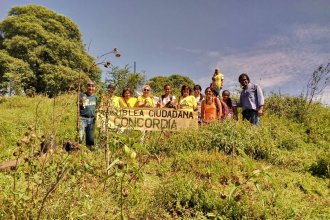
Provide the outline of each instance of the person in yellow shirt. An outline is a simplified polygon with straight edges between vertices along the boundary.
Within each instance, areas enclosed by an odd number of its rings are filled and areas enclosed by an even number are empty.
[[[132,93],[133,93],[130,88],[124,88],[122,93],[122,97],[120,97],[119,102],[121,108],[132,108],[136,105],[137,99],[138,98],[132,97]]]
[[[96,123],[97,127],[101,128],[101,133],[105,132],[107,127],[113,127],[114,125],[108,120],[109,114],[112,110],[121,108],[120,107],[119,102],[119,97],[114,95],[115,93],[116,87],[114,84],[110,83],[107,87],[107,93],[101,97],[100,105],[98,110]]]
[[[217,93],[219,95],[223,86],[224,80],[224,75],[220,72],[220,68],[216,68],[212,78],[212,84],[211,88],[215,90]]]
[[[143,88],[143,95],[141,95],[137,98],[137,102],[135,106],[135,107],[150,108],[156,107],[156,105],[153,96],[151,94],[151,87],[148,85],[144,85]]]
[[[192,90],[191,89],[188,85],[183,85],[181,88],[181,95],[177,103],[177,109],[179,110],[183,110],[190,111],[192,112],[197,110],[197,102],[194,96],[192,95],[191,94]]]
[[[107,88],[107,93],[101,97],[100,108],[100,110],[105,110],[110,107],[111,108],[118,108],[120,107],[119,102],[119,97],[114,95],[115,93],[116,88],[114,84],[110,83]]]

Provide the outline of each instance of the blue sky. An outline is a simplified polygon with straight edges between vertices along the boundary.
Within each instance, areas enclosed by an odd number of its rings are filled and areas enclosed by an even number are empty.
[[[84,42],[90,45],[90,53],[95,56],[105,53],[118,46],[123,56],[119,59],[112,58],[113,64],[123,67],[126,63],[132,66],[135,60],[137,64],[137,71],[145,70],[147,78],[159,75],[181,74],[189,77],[204,88],[209,85],[214,68],[219,66],[225,77],[225,88],[234,91],[238,86],[237,77],[244,72],[249,74],[252,81],[261,85],[268,95],[272,92],[280,92],[285,94],[298,95],[305,89],[309,77],[319,64],[328,64],[330,57],[330,0],[226,0],[92,0],[80,1],[76,0],[36,1],[0,0],[0,20],[4,19],[11,7],[18,5],[35,4],[44,6],[68,17],[78,25],[83,35]],[[330,105],[330,87],[322,94],[322,101]]]

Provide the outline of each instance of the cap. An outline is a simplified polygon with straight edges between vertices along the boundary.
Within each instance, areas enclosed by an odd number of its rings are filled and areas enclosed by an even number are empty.
[[[116,88],[116,85],[114,83],[110,82],[107,87],[108,88]]]
[[[92,81],[88,81],[87,84],[88,85],[94,85],[96,84]]]

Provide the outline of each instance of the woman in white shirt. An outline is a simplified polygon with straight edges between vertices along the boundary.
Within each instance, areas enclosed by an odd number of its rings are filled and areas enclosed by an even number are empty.
[[[176,98],[171,92],[171,86],[168,84],[167,83],[164,87],[165,94],[161,96],[158,103],[157,104],[158,107],[163,108],[174,108],[176,103]]]

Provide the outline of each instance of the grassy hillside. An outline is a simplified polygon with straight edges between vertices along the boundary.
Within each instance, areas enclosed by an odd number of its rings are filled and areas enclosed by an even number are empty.
[[[140,132],[133,131],[124,134],[110,132],[108,144],[111,164],[110,169],[106,171],[105,149],[101,147],[94,151],[86,149],[68,154],[61,148],[61,143],[67,140],[74,140],[76,112],[74,95],[66,95],[53,99],[38,96],[34,98],[18,97],[0,98],[0,153],[0,164],[7,161],[21,159],[21,163],[14,169],[0,171],[0,218],[35,219],[118,219],[122,218],[137,219],[330,219],[330,108],[315,103],[304,111],[305,101],[299,97],[286,97],[275,95],[267,99],[266,113],[259,128],[241,121],[237,122],[228,121],[204,127],[197,130],[186,130],[179,133],[146,133],[143,139]],[[40,149],[40,142],[49,140],[54,136],[59,147],[41,157],[34,154]],[[97,138],[98,146],[102,142]]]

